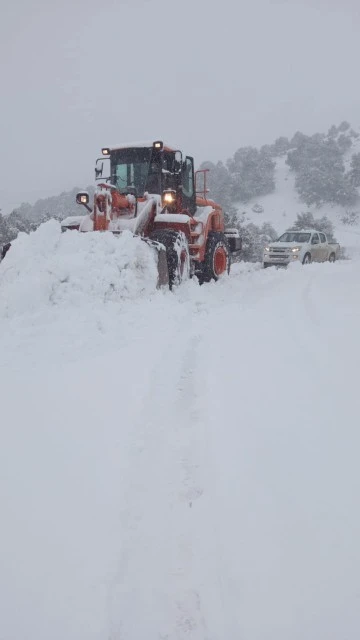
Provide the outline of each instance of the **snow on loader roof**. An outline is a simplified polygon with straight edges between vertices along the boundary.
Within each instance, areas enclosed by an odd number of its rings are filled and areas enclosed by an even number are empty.
[[[112,152],[119,149],[140,148],[152,148],[154,143],[155,138],[154,140],[141,141],[135,142],[123,143],[116,145],[111,145],[108,147]],[[162,141],[163,143],[164,149],[169,150],[175,151],[181,148],[180,147],[172,144],[170,144],[166,141]]]

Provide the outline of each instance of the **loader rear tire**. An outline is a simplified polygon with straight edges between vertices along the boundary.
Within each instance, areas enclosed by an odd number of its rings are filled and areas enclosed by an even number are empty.
[[[169,288],[171,289],[190,277],[190,254],[188,241],[184,233],[169,229],[161,229],[156,231],[155,231],[150,235],[150,239],[160,243],[165,247],[167,261],[169,280]]]
[[[213,280],[217,281],[224,273],[230,273],[231,257],[229,245],[226,237],[223,233],[210,231],[208,236],[204,261],[198,274],[199,283],[209,282]]]

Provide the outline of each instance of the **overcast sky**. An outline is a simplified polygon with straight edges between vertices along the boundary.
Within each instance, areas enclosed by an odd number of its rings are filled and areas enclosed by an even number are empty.
[[[239,146],[269,144],[280,135],[291,136],[297,129],[307,133],[327,130],[330,125],[346,119],[356,128],[360,126],[360,40],[359,36],[360,12],[358,0],[183,0],[17,0],[10,3],[0,0],[1,159],[0,206],[5,213],[21,203],[77,186],[82,187],[92,183],[94,162],[102,146],[135,140],[163,138],[178,145],[199,164],[204,160],[227,160]]]

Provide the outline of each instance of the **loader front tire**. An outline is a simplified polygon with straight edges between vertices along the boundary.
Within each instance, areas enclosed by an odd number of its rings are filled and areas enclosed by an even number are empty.
[[[190,277],[190,254],[188,241],[184,233],[169,229],[162,229],[155,231],[150,235],[150,239],[160,243],[165,247],[169,279],[169,288],[171,289]]]
[[[228,242],[226,237],[223,233],[210,231],[212,232],[209,232],[206,246],[205,258],[198,276],[200,283],[209,282],[212,280],[217,280],[224,274],[230,272],[231,256]]]

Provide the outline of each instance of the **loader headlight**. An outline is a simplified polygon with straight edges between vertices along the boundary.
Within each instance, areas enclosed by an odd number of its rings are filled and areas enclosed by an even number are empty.
[[[154,141],[153,144],[153,148],[161,151],[163,148],[163,142],[161,141]]]
[[[294,253],[299,252],[301,248],[299,247],[295,247],[290,250]]]
[[[102,155],[109,156],[110,154],[110,148],[102,148]]]
[[[163,205],[164,206],[173,206],[176,202],[176,191],[174,190],[168,189],[163,191],[162,199]]]
[[[87,205],[89,202],[89,194],[86,192],[78,192],[76,196],[76,201],[78,204]]]

